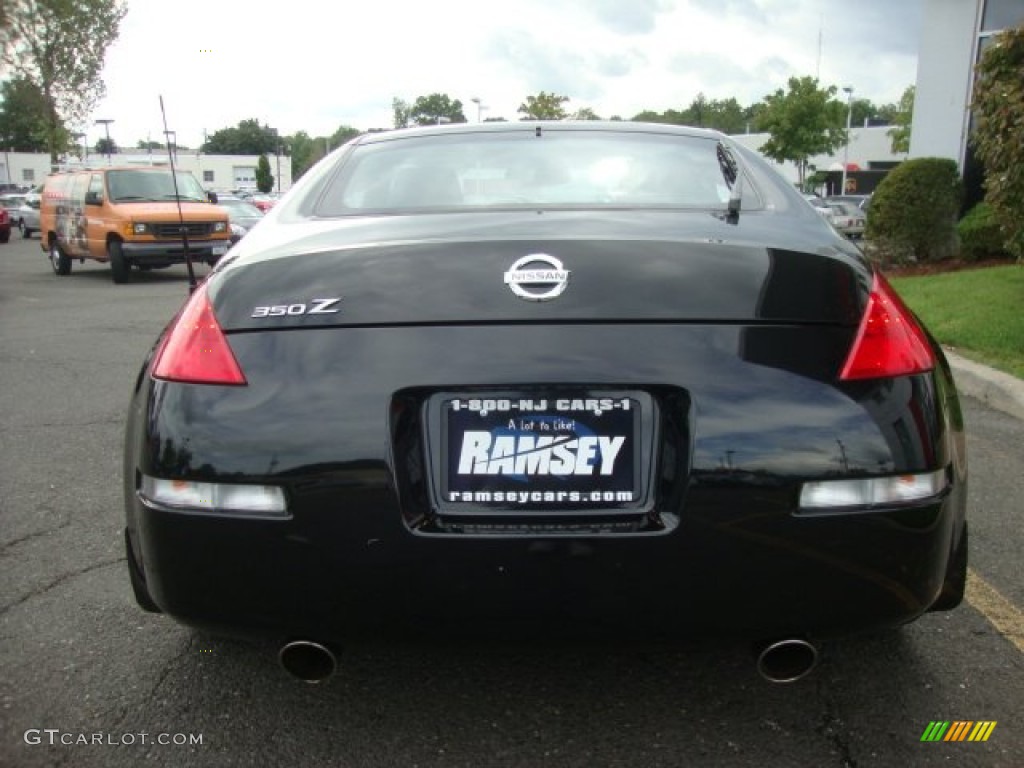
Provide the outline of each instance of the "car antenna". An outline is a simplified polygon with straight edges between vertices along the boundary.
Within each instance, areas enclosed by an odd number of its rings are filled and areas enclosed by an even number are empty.
[[[188,276],[188,286],[189,294],[193,293],[197,287],[197,283],[190,254],[187,230],[182,211],[180,194],[179,194],[173,153],[169,142],[170,132],[167,127],[166,114],[162,94],[159,99],[164,129],[165,141],[167,148],[179,218],[179,231],[181,235]]]

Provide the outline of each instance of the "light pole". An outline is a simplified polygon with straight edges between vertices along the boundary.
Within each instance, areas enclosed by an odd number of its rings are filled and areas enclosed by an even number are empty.
[[[481,111],[487,108],[482,102],[481,97],[471,97],[471,102],[475,103],[477,108],[477,123],[481,122]]]
[[[167,144],[169,153],[175,160],[177,156],[176,131],[172,130],[165,130],[165,141]]]
[[[853,87],[847,86],[842,89],[847,95],[848,106],[846,124],[846,140],[844,146],[844,152],[842,174],[842,180],[840,194],[845,195],[846,193],[848,161],[852,111],[852,99]]]
[[[76,141],[76,150],[79,154],[79,158],[84,166],[85,161],[84,153],[82,150],[84,147],[85,138],[86,134],[83,132],[73,132],[69,135]],[[83,142],[81,146],[77,145],[79,141]]]
[[[281,156],[284,149],[283,143],[279,140],[277,144],[276,159],[276,167],[277,175],[276,173],[277,194],[281,195]]]
[[[109,166],[111,163],[111,147],[109,131],[109,124],[115,121],[111,119],[97,119],[94,124],[101,124],[105,127],[106,139],[107,161]]]

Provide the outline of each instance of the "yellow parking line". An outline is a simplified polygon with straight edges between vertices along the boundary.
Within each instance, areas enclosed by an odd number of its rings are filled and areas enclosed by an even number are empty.
[[[966,587],[966,598],[970,605],[983,614],[988,621],[1005,637],[1013,643],[1024,654],[1024,613],[988,583],[973,569],[968,569],[968,577]]]

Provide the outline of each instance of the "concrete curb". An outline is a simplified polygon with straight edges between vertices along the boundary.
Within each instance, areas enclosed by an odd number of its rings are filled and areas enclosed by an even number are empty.
[[[1024,381],[1013,376],[963,358],[948,349],[943,350],[952,370],[958,391],[962,394],[985,402],[989,406],[1024,421]]]

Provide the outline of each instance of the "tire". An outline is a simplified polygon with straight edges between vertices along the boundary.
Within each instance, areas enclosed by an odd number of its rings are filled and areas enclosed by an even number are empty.
[[[0,243],[7,243],[10,238],[10,228],[0,232]]]
[[[51,265],[55,274],[59,276],[63,276],[68,275],[71,271],[71,258],[63,251],[58,242],[55,240],[51,242],[49,254]]]
[[[108,246],[108,252],[113,282],[117,284],[122,284],[127,283],[130,279],[130,272],[131,268],[124,255],[121,242],[116,240],[110,242]]]
[[[29,239],[33,231],[33,230],[27,227],[22,223],[21,226],[22,235],[24,239]]]

